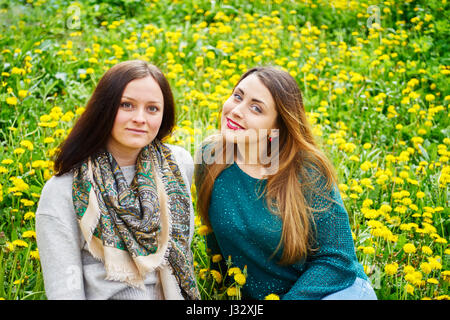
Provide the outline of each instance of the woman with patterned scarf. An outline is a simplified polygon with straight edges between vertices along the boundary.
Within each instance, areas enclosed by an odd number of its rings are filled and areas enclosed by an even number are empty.
[[[48,180],[43,189],[36,214],[36,231],[46,293],[48,299],[148,299],[153,300],[200,299],[196,283],[190,246],[193,235],[193,210],[190,192],[190,186],[193,170],[192,156],[183,148],[162,143],[162,139],[170,134],[175,122],[174,100],[168,81],[157,67],[140,60],[121,62],[114,66],[103,75],[87,105],[86,109],[60,147],[55,160],[55,176]]]

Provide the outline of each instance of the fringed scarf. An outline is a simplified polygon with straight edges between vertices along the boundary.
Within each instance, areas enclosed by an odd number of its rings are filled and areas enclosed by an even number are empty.
[[[74,206],[82,234],[87,243],[88,249],[94,257],[103,261],[106,271],[106,279],[125,282],[132,286],[143,289],[146,275],[154,271],[159,271],[163,291],[165,299],[174,299],[179,298],[196,299],[200,297],[195,279],[192,254],[189,247],[190,197],[177,164],[169,148],[155,139],[152,143],[142,149],[137,158],[135,175],[129,187],[118,164],[109,152],[103,151],[85,161],[74,173],[72,193]]]

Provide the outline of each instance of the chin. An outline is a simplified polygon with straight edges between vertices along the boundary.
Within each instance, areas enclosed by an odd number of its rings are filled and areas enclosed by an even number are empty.
[[[150,141],[140,142],[132,143],[128,144],[128,147],[131,149],[141,149],[143,148],[152,142],[152,140]]]
[[[221,132],[221,133],[226,142],[231,143],[236,143],[240,144],[245,143],[252,143],[254,139],[253,137],[248,136],[246,130],[238,130],[226,129]]]

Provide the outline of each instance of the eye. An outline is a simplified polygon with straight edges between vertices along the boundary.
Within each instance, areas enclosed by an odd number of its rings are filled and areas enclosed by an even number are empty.
[[[238,93],[234,93],[233,96],[235,99],[236,100],[241,101],[242,99],[242,98]]]
[[[154,113],[159,111],[159,108],[156,106],[148,106],[147,109],[148,111]]]
[[[121,107],[124,109],[131,109],[133,107],[131,103],[127,102],[124,102],[120,104],[120,108]]]
[[[259,106],[255,105],[251,105],[250,108],[254,111],[258,113],[262,113],[262,110]]]

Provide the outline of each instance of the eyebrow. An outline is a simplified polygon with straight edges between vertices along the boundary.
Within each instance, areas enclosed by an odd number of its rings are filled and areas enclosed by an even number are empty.
[[[123,96],[122,99],[126,99],[130,100],[134,102],[136,102],[138,101],[132,98],[127,96]],[[161,102],[159,101],[150,100],[150,101],[145,102],[148,103],[154,103],[161,104]]]
[[[262,104],[262,105],[266,107],[266,104],[262,101],[258,99],[252,98],[251,101],[257,102]],[[241,88],[237,87],[236,90],[237,91],[241,91],[239,92],[243,95],[245,95],[245,93]]]

